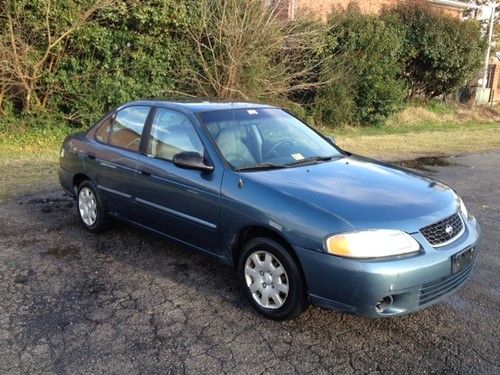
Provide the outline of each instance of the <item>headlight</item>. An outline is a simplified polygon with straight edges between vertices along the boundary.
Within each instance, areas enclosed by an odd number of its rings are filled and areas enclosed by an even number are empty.
[[[370,230],[366,231],[354,232],[329,237],[326,241],[326,250],[331,254],[344,257],[357,258],[374,258],[392,256],[416,252],[420,249],[419,243],[412,237],[406,233],[396,230]]]
[[[468,219],[468,213],[467,209],[464,204],[463,200],[460,198],[459,197],[460,206],[460,210],[464,219]]]

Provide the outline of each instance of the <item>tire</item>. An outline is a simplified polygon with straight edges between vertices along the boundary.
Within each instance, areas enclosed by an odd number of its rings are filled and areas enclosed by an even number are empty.
[[[85,180],[78,186],[76,198],[77,200],[77,211],[81,222],[86,229],[94,233],[99,233],[105,229],[107,222],[106,215],[102,199],[96,186],[91,180]]]
[[[275,320],[285,320],[294,318],[301,314],[309,305],[306,288],[298,265],[287,250],[277,242],[267,238],[256,238],[249,241],[244,247],[238,261],[238,275],[245,294],[252,306],[260,313],[266,317]]]

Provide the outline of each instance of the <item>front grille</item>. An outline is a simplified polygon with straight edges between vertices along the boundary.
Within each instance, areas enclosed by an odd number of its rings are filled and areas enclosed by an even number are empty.
[[[457,212],[456,213],[440,221],[420,229],[420,231],[429,243],[434,246],[442,246],[450,242],[457,237],[462,233],[464,228],[462,220]]]
[[[423,305],[429,303],[454,290],[461,286],[468,278],[471,272],[473,267],[473,263],[462,270],[454,274],[449,275],[438,280],[430,283],[424,284],[421,289],[419,305]]]

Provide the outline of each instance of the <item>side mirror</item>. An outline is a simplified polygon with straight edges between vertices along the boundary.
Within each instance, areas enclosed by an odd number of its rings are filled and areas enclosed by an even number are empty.
[[[199,170],[203,172],[212,172],[214,168],[213,165],[209,165],[205,164],[204,158],[199,153],[195,152],[183,152],[176,154],[173,158],[173,162],[177,167],[187,169],[195,170]]]
[[[335,145],[336,143],[336,141],[334,137],[330,136],[325,136],[325,138],[330,144]]]

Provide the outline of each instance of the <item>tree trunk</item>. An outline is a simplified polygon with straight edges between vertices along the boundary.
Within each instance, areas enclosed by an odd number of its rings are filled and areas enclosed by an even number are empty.
[[[29,113],[31,109],[30,104],[31,102],[32,90],[31,88],[27,88],[25,94],[23,102],[23,111]]]

